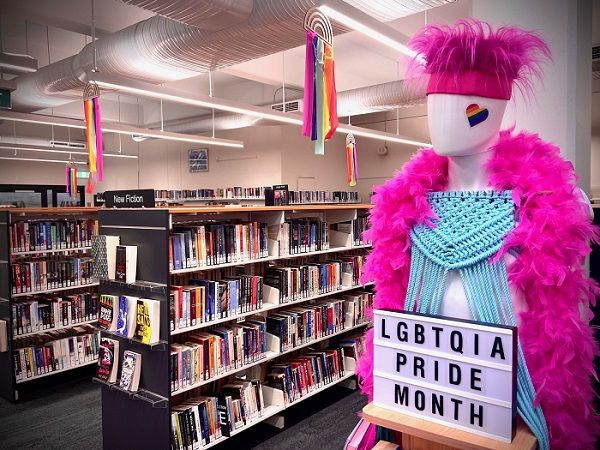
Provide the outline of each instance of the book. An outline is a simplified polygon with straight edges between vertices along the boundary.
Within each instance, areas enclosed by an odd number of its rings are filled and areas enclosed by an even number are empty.
[[[115,278],[115,280],[127,283],[135,283],[136,279],[137,259],[137,246],[125,245],[118,245],[116,248]]]
[[[122,337],[132,338],[135,333],[136,323],[137,297],[127,296],[119,296],[119,306],[117,322],[117,326],[115,332]]]
[[[116,253],[116,248],[120,242],[120,236],[100,235],[96,236],[92,236],[92,253],[94,260],[94,265],[93,272],[95,278],[102,279],[115,279]]]
[[[158,342],[160,338],[160,301],[148,299],[137,299],[137,315],[135,336],[144,344],[150,344]]]
[[[117,375],[119,364],[119,342],[120,341],[108,338],[102,338],[100,343],[97,368],[96,373],[96,377],[102,380],[107,381],[114,384],[117,380]]]
[[[7,321],[5,320],[0,320],[0,352],[4,352],[8,351],[8,344],[7,325]]]
[[[121,376],[119,382],[119,387],[128,391],[134,392],[138,391],[141,374],[142,355],[138,353],[128,350],[123,353],[123,361],[121,371]]]
[[[108,331],[115,331],[117,327],[119,312],[119,297],[114,295],[101,295],[99,302],[100,303],[99,308],[98,326]]]

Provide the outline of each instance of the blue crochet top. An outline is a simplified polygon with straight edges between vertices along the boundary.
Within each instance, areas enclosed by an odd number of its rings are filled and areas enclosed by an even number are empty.
[[[517,325],[510,297],[506,267],[503,257],[491,264],[490,258],[502,247],[503,239],[515,226],[515,206],[510,191],[478,191],[474,192],[433,192],[428,195],[428,201],[437,218],[433,220],[434,226],[419,223],[411,231],[411,263],[409,281],[404,310],[437,315],[444,295],[448,271],[457,270],[461,280],[472,319],[492,324]],[[536,436],[541,450],[549,450],[548,428],[540,406],[534,406],[535,392],[520,343],[518,347],[517,411]]]

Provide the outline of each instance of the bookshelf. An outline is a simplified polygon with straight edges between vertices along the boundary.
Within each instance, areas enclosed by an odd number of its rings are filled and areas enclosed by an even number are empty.
[[[96,233],[97,208],[8,208],[0,211],[0,317],[6,324],[8,351],[0,353],[0,395],[10,401],[17,401],[24,383],[28,384],[42,378],[96,364],[96,359],[88,354],[83,354],[73,361],[61,363],[52,368],[47,364],[48,370],[34,373],[32,361],[25,358],[32,367],[30,374],[23,370],[27,363],[21,361],[27,348],[53,346],[52,341],[48,341],[48,332],[59,333],[57,339],[67,338],[67,333],[76,327],[88,327],[97,321],[93,316],[75,317],[75,306],[68,305],[77,294],[79,301],[84,301],[80,294],[86,294],[87,313],[91,314],[93,306],[92,294],[96,294],[98,283],[86,272],[86,282],[77,282],[78,277],[83,281],[84,271],[81,265],[71,272],[74,281],[62,281],[63,285],[50,286],[47,276],[50,272],[49,261],[60,261],[65,264],[71,258],[86,260],[86,268],[91,268],[91,235]],[[55,297],[61,297],[60,305],[66,307],[68,312],[64,317],[56,317],[57,308],[54,303],[43,301]],[[15,266],[30,267],[19,283],[15,281]],[[11,234],[15,238],[16,229],[23,242],[11,242]],[[20,234],[21,226],[27,227],[27,234]],[[69,339],[73,338],[77,341],[80,337],[69,335]],[[49,312],[42,317],[40,310]],[[42,227],[41,223],[48,224],[47,228]],[[71,230],[67,224],[75,224]],[[91,347],[91,343],[86,336],[86,341]],[[36,278],[35,273],[41,274]]]
[[[215,373],[212,377],[173,390],[170,380],[172,365],[170,345],[176,342],[184,343],[191,332],[202,332],[217,325],[242,324],[252,317],[266,317],[281,310],[311,304],[369,288],[352,282],[345,278],[336,289],[282,301],[276,288],[264,286],[262,304],[254,310],[235,313],[225,317],[217,317],[186,327],[171,329],[171,312],[169,296],[173,286],[181,284],[180,277],[196,277],[218,279],[235,269],[249,276],[262,275],[265,267],[273,264],[314,263],[324,262],[335,256],[363,253],[371,247],[368,243],[360,243],[353,235],[351,223],[369,209],[370,205],[298,205],[278,207],[256,206],[211,207],[178,207],[147,209],[128,209],[100,210],[99,215],[99,234],[119,235],[121,244],[137,246],[137,282],[130,284],[100,280],[99,294],[129,295],[160,300],[160,343],[145,345],[133,339],[117,337],[111,332],[101,331],[102,336],[118,339],[120,355],[126,350],[132,350],[142,354],[142,373],[138,395],[123,391],[116,386],[96,379],[102,387],[103,448],[170,448],[172,435],[171,420],[174,407],[191,396],[204,395],[207,391],[216,392],[223,383],[234,375],[245,373],[251,378],[263,378],[270,363],[281,362],[293,355],[302,355],[307,348],[321,349],[331,338],[343,338],[346,334],[361,332],[369,325],[362,322],[341,328],[281,351],[277,336],[265,334],[267,351],[259,357]],[[315,218],[331,224],[338,223],[350,224],[348,233],[330,231],[330,248],[295,254],[283,254],[277,240],[269,239],[268,256],[181,269],[170,268],[169,259],[170,233],[179,227],[209,222],[259,222],[275,226],[289,219]],[[231,436],[239,434],[259,423],[264,422],[281,426],[286,409],[337,384],[346,382],[355,375],[353,358],[345,358],[346,371],[336,379],[315,389],[293,402],[286,404],[283,392],[263,384],[265,406],[262,415],[232,431]],[[216,448],[230,437],[222,436],[200,448]]]

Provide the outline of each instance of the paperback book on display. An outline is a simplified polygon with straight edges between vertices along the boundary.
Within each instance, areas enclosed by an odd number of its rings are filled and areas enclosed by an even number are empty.
[[[100,295],[100,313],[98,319],[98,326],[103,329],[109,331],[116,331],[119,315],[119,297],[114,295]]]
[[[117,380],[117,375],[119,364],[119,342],[120,341],[108,338],[102,338],[100,344],[98,359],[98,363],[96,373],[96,377],[110,383],[115,383]]]
[[[123,353],[123,361],[121,371],[121,376],[119,382],[119,386],[123,389],[133,392],[138,392],[141,373],[142,355],[138,353],[128,350]]]
[[[137,246],[123,245],[118,245],[116,248],[116,273],[115,280],[127,283],[135,283],[136,279],[137,259]]]
[[[136,326],[135,337],[145,344],[152,344],[158,342],[160,338],[160,301],[148,299],[137,299]]]
[[[92,254],[94,258],[94,277],[98,279],[115,279],[116,261],[116,249],[120,242],[120,236],[98,235],[92,237]]]
[[[134,337],[135,331],[136,330],[137,304],[138,298],[130,296],[119,296],[119,305],[116,332],[119,335],[123,337],[130,338]]]

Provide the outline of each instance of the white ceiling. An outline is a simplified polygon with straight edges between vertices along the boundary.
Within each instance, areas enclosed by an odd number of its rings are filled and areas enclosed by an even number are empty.
[[[0,0],[0,39],[2,50],[15,53],[28,53],[37,59],[40,67],[77,53],[90,41],[91,0]],[[268,104],[281,100],[281,85],[286,84],[286,98],[298,98],[302,93],[291,88],[302,88],[304,73],[304,46],[229,67],[213,74],[214,95],[254,104]],[[339,91],[397,80],[402,77],[406,60],[402,55],[356,32],[335,36],[336,85]],[[97,35],[102,36],[119,30],[153,16],[148,11],[115,0],[95,0]],[[451,4],[389,22],[398,31],[410,37],[422,24],[434,22],[449,23],[471,14],[471,0],[458,0]],[[121,107],[123,120],[137,123],[138,99],[127,96],[106,95],[105,118],[116,121],[120,104],[128,104],[136,107]],[[208,93],[208,75],[205,74],[168,84],[184,91]],[[144,123],[156,122],[161,115],[158,102],[139,100],[140,120]],[[205,114],[209,111],[165,104],[164,118],[171,119]],[[600,1],[593,1],[593,42],[600,45]],[[53,113],[80,117],[80,103],[75,103],[56,109]],[[593,122],[595,130],[600,130],[600,101],[593,100]]]

